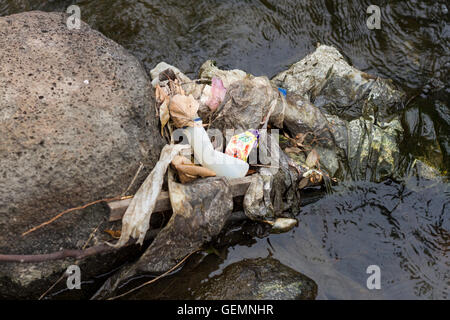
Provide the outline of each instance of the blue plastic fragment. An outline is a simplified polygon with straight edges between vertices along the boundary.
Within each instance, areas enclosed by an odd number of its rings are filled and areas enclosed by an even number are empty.
[[[285,97],[287,95],[287,91],[286,90],[282,88],[278,88],[278,89]]]

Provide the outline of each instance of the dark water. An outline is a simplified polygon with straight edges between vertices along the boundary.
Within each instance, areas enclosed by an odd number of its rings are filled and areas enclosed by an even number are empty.
[[[450,125],[449,95],[450,43],[449,5],[447,1],[325,1],[265,0],[231,1],[217,0],[167,1],[145,0],[48,1],[37,0],[0,0],[0,16],[29,10],[64,11],[71,3],[80,5],[82,19],[135,54],[149,70],[162,59],[194,77],[200,65],[207,59],[214,58],[220,67],[242,69],[256,75],[272,76],[312,52],[318,42],[335,46],[356,67],[373,75],[390,78],[407,92],[410,102],[403,121],[407,129],[404,150],[435,165],[444,173],[448,172],[450,145],[449,139]],[[340,186],[338,192],[302,209],[298,228],[289,233],[253,241],[253,246],[239,245],[228,249],[224,259],[205,258],[195,269],[200,278],[219,272],[227,265],[246,257],[266,256],[269,252],[282,262],[308,275],[319,284],[319,298],[448,298],[449,277],[449,184],[407,187],[401,184],[373,184],[361,182]],[[382,273],[382,290],[368,292],[365,286],[366,268],[372,264],[380,265]],[[381,30],[368,30],[366,9],[371,4],[379,5],[382,11]],[[145,289],[139,295],[146,297]]]

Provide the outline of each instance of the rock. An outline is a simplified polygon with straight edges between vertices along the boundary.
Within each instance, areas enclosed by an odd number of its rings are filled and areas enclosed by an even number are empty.
[[[127,188],[142,161],[147,166],[136,182],[133,189],[137,188],[156,162],[164,143],[158,130],[151,84],[140,62],[122,47],[82,22],[80,30],[69,30],[66,25],[67,15],[60,13],[47,13],[36,11],[0,17],[0,137],[0,187],[2,194],[0,201],[0,253],[5,254],[38,254],[57,251],[62,248],[79,249],[85,243],[93,229],[105,218],[106,212],[88,215],[84,212],[72,212],[50,224],[22,238],[21,233],[48,220],[60,211],[96,200],[120,195]],[[67,263],[61,262],[20,265],[20,274],[25,274],[27,270],[39,270],[31,273],[26,282],[21,282],[17,287],[22,296],[33,291],[29,284],[42,277],[59,273]],[[0,295],[4,293],[10,280],[16,283],[20,281],[16,264],[3,264],[0,273],[1,282]],[[49,287],[51,279],[45,280]]]
[[[314,300],[317,294],[317,285],[313,280],[302,274],[284,265],[274,258],[268,258],[246,259],[228,266],[223,270],[222,274],[215,276],[202,284],[199,288],[195,288],[192,294],[197,300]]]
[[[181,300],[293,300],[312,300],[316,298],[318,290],[316,283],[308,277],[284,265],[274,258],[269,257],[265,258],[247,259],[228,265],[223,269],[222,265],[227,256],[226,251],[220,250],[215,254],[197,254],[192,256],[178,272],[163,278],[126,296],[126,299],[135,300]],[[127,289],[132,289],[138,286],[139,282],[135,281],[126,285]],[[217,274],[218,270],[223,272]]]

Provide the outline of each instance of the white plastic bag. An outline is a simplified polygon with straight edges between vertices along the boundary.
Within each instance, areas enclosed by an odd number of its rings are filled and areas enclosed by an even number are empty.
[[[111,246],[118,248],[126,244],[131,237],[138,239],[137,243],[142,245],[146,233],[149,228],[150,218],[155,206],[157,198],[161,190],[165,173],[169,165],[173,159],[181,150],[190,148],[190,146],[178,144],[179,145],[165,145],[161,152],[160,159],[157,163],[154,168],[134,196],[122,219],[122,227],[121,236],[117,243]]]

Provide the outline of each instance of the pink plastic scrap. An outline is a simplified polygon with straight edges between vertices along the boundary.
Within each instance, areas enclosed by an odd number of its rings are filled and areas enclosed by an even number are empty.
[[[219,78],[213,77],[212,80],[211,91],[211,95],[207,102],[206,103],[209,108],[213,111],[215,111],[223,100],[225,98],[226,90],[221,79]]]

